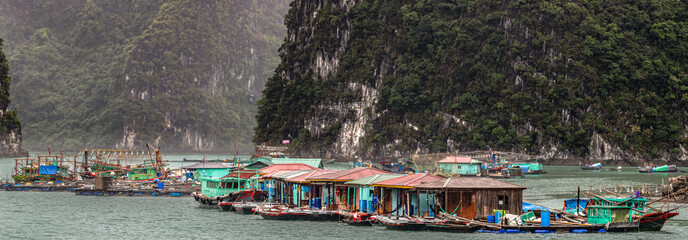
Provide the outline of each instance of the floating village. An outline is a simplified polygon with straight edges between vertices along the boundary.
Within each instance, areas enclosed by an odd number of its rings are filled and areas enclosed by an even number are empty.
[[[224,160],[193,159],[181,161],[181,166],[172,168],[159,151],[148,146],[147,151],[87,149],[77,155],[54,154],[50,152],[30,158],[15,159],[12,179],[3,181],[3,191],[66,191],[85,196],[185,197],[179,201],[196,201],[202,208],[211,208],[276,221],[338,221],[361,227],[379,224],[390,230],[497,233],[587,233],[660,231],[666,222],[678,214],[677,208],[669,208],[669,201],[685,200],[688,187],[685,176],[672,179],[670,185],[650,186],[601,187],[594,189],[575,187],[571,189],[571,198],[564,200],[559,208],[546,207],[533,202],[525,202],[523,196],[527,188],[507,179],[548,173],[537,159],[521,160],[508,159],[508,154],[489,151],[447,156],[421,164],[409,158],[403,158],[374,162],[355,161],[348,164],[348,169],[338,170],[324,169],[324,159],[310,158],[293,158],[282,153],[285,148],[260,146],[250,159],[233,158]],[[676,166],[640,166],[638,173],[679,171]],[[581,166],[582,170],[598,171],[604,167],[600,163]],[[612,172],[622,167],[606,167]]]

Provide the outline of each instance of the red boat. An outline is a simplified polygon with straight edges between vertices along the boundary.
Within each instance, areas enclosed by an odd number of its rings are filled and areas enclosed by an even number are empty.
[[[680,213],[674,212],[673,211],[650,213],[652,214],[646,214],[640,217],[638,221],[639,223],[639,231],[660,231],[667,220],[673,217],[678,215]]]

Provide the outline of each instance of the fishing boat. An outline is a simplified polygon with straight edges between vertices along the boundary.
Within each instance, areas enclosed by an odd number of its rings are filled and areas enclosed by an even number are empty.
[[[513,163],[512,162],[511,167],[518,166],[522,169],[524,174],[545,174],[546,172],[542,164],[537,162],[531,162],[529,163]]]
[[[256,211],[257,206],[258,208],[258,204],[254,202],[251,202],[247,203],[239,203],[235,204],[232,206],[236,211],[239,214],[254,214]]]
[[[267,197],[267,192],[262,191],[250,190],[244,190],[228,194],[220,200],[218,204],[222,212],[223,211],[236,211],[234,205],[239,204],[254,202],[263,202]]]
[[[584,165],[586,166],[581,166],[581,169],[584,170],[600,170],[602,166],[602,164],[600,163],[596,163],[591,165],[589,164]]]
[[[421,231],[426,229],[426,223],[410,217],[403,217],[395,216],[397,217],[379,216],[374,216],[373,218],[384,226],[388,229],[394,230],[415,231]]]
[[[677,166],[675,165],[666,165],[655,167],[652,165],[648,166],[639,167],[638,170],[641,173],[645,173],[664,172],[676,172],[679,170]]]
[[[232,210],[231,206],[238,199],[244,200],[247,202],[259,199],[263,200],[266,193],[261,191],[256,191],[250,190],[252,186],[256,186],[256,180],[250,178],[257,173],[254,171],[238,170],[220,178],[208,177],[201,177],[201,192],[195,192],[191,194],[198,203],[203,207],[210,207],[219,205],[221,210],[226,211]]]

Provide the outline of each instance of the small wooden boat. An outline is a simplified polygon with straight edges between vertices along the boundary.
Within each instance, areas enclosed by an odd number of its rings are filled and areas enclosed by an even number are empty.
[[[660,231],[667,220],[673,217],[678,215],[680,213],[669,211],[667,212],[659,212],[648,214],[643,215],[638,219],[640,231]]]
[[[426,229],[426,223],[419,221],[417,221],[411,218],[405,217],[387,217],[379,216],[374,218],[388,229],[394,230],[413,231],[420,231]]]
[[[591,165],[589,164],[584,165],[586,166],[581,166],[581,169],[584,170],[600,170],[602,166],[602,164],[600,163],[596,163]]]
[[[375,220],[370,219],[362,220],[354,220],[351,218],[346,218],[342,219],[342,221],[349,225],[356,226],[372,226],[375,224]]]
[[[255,211],[262,217],[262,218],[270,220],[295,220],[295,215],[288,214],[286,211],[284,211],[277,209],[260,209]]]
[[[252,214],[256,212],[256,209],[258,205],[255,203],[241,203],[237,204],[234,204],[233,207],[239,215],[240,214]]]

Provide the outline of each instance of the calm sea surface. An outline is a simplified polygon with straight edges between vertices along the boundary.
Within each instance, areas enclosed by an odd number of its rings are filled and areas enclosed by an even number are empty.
[[[688,205],[674,205],[681,208],[680,215],[668,221],[662,232],[583,234],[518,234],[512,235],[479,233],[469,234],[427,232],[404,232],[387,230],[383,227],[355,227],[336,222],[265,221],[259,216],[250,216],[199,208],[197,203],[191,198],[147,197],[114,197],[76,196],[72,193],[10,192],[0,191],[0,239],[123,239],[267,239],[485,239],[553,239],[557,238],[580,239],[688,239]],[[547,174],[508,181],[526,186],[525,201],[537,203],[551,207],[561,208],[564,199],[574,197],[577,186],[585,189],[624,184],[629,185],[660,184],[668,178],[681,174],[639,174],[635,168],[627,167],[622,171],[582,171],[577,167],[546,166]],[[0,158],[0,179],[9,177],[14,160]],[[200,159],[203,155],[168,155],[167,159]],[[327,164],[326,168],[344,169],[346,164]],[[229,158],[217,154],[217,158]]]

